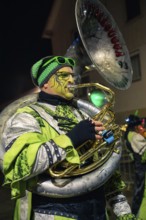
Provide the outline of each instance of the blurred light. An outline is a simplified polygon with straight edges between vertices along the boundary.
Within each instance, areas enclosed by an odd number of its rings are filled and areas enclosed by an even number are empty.
[[[130,119],[128,118],[126,118],[125,121],[127,123],[129,123]]]

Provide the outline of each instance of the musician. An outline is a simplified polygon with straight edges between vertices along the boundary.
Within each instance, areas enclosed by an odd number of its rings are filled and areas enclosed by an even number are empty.
[[[125,197],[121,192],[124,187],[123,183],[118,172],[116,172],[108,183],[106,187],[102,186],[95,190],[82,195],[66,198],[51,198],[48,194],[44,195],[36,194],[33,189],[36,185],[38,178],[42,175],[46,178],[50,179],[48,168],[54,164],[65,159],[71,164],[80,164],[80,160],[77,147],[89,140],[102,140],[101,132],[105,129],[103,124],[99,121],[92,120],[85,112],[80,110],[73,105],[74,92],[70,85],[74,85],[74,73],[75,61],[70,58],[59,56],[51,56],[40,59],[32,67],[31,74],[34,84],[40,88],[37,101],[21,108],[17,109],[16,113],[8,120],[5,126],[2,139],[2,143],[6,150],[4,158],[4,165],[5,185],[9,185],[11,188],[12,199],[15,199],[16,203],[14,215],[14,220],[18,220],[22,219],[27,220],[77,220],[106,220],[106,210],[105,189],[109,200],[118,219],[135,219]]]
[[[146,202],[146,182],[145,184],[146,178],[146,150],[146,138],[145,119],[141,118],[135,115],[129,115],[129,116],[126,120],[128,126],[127,127],[125,135],[126,144],[130,152],[132,153],[135,170],[134,189],[133,199],[132,204],[132,210],[134,214],[140,217],[144,220],[146,220],[145,208]]]

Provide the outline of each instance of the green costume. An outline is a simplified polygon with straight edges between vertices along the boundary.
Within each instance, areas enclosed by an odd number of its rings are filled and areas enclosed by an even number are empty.
[[[121,191],[125,186],[120,175],[117,171],[117,165],[112,171],[113,175],[109,181],[105,180],[104,174],[107,175],[107,171],[99,176],[93,175],[94,183],[101,178],[102,183],[93,188],[88,188],[88,183],[91,180],[87,178],[85,182],[83,174],[81,177],[81,186],[80,190],[86,186],[87,191],[82,194],[78,190],[75,195],[62,198],[51,198],[47,191],[42,190],[40,181],[40,177],[48,178],[55,186],[54,179],[48,174],[48,168],[60,161],[65,159],[71,164],[82,166],[76,147],[77,147],[89,140],[94,141],[96,133],[94,124],[91,120],[88,114],[73,105],[72,100],[68,100],[56,95],[52,95],[41,91],[36,103],[32,103],[28,106],[18,109],[16,113],[9,118],[5,125],[2,136],[2,145],[5,150],[3,167],[5,178],[5,185],[10,185],[12,198],[15,199],[16,203],[14,216],[14,220],[87,220],[91,219],[102,220],[107,220],[106,211],[106,196],[114,211],[118,219],[134,220],[129,205],[125,197]],[[72,72],[69,68],[73,69],[75,62],[70,58],[55,56],[57,57],[45,57],[32,66],[32,77],[35,84],[41,87],[45,84],[47,85],[49,79],[58,71],[64,67],[69,67],[66,72],[61,73],[61,80],[55,78],[55,84],[63,82],[61,89],[66,92],[68,83],[73,83]],[[73,182],[71,178],[70,182],[67,186]],[[69,95],[73,94],[68,90]]]

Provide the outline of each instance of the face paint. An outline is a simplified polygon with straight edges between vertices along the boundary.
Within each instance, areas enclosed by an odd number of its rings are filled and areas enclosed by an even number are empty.
[[[49,79],[48,84],[48,88],[49,88],[48,92],[52,94],[58,95],[68,100],[72,99],[74,96],[73,91],[67,87],[69,86],[67,85],[74,84],[74,81],[72,69],[69,67],[64,67],[60,69]]]

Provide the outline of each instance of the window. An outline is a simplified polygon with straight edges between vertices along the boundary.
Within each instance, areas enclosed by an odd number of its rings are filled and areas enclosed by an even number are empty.
[[[141,73],[140,60],[140,56],[138,52],[136,53],[135,54],[131,56],[131,60],[133,71],[133,82],[141,79]]]
[[[127,15],[127,19],[128,21],[140,15],[140,0],[125,0]]]

